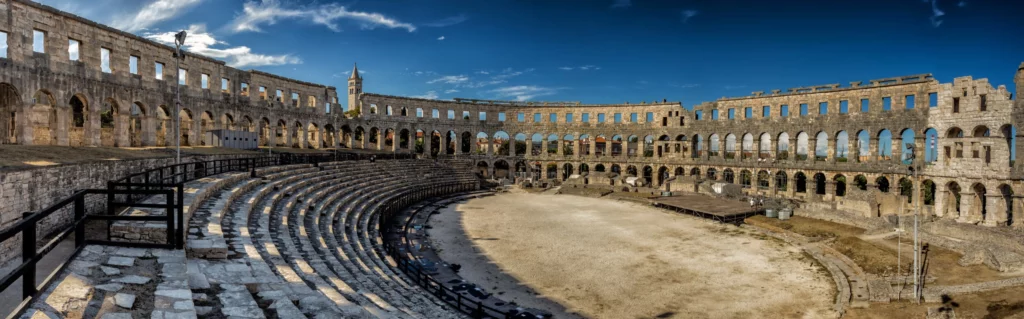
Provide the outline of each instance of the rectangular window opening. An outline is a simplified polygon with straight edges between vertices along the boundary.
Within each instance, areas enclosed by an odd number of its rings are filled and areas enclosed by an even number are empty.
[[[110,56],[111,52],[109,49],[101,47],[101,71],[105,73],[112,73],[112,70],[110,60]]]
[[[633,123],[638,123],[638,114],[636,113],[631,113],[630,116],[630,122]]]
[[[808,114],[808,104],[804,103],[803,103],[799,105],[800,109],[800,116],[807,116]]]
[[[137,75],[138,73],[138,69],[139,57],[137,56],[131,55],[129,61],[129,70],[130,74],[134,74]]]
[[[727,118],[731,120],[735,118],[735,109],[731,108],[729,109],[728,110],[728,114]]]
[[[221,89],[222,93],[230,93],[230,81],[226,78],[222,78],[221,85]]]
[[[566,113],[565,116],[565,122],[568,123],[572,123],[573,121],[573,114],[571,113]]]
[[[0,58],[7,58],[8,56],[8,34],[5,32],[0,32]]]
[[[35,29],[33,31],[33,51],[39,53],[45,53],[45,42],[46,32],[41,30]]]
[[[583,113],[581,116],[581,121],[584,123],[589,123],[589,113]]]
[[[915,95],[906,95],[905,98],[905,108],[908,109],[914,109],[915,105]]]
[[[163,80],[163,74],[164,64],[156,61],[154,65],[155,79],[159,80]]]
[[[789,116],[789,112],[788,105],[781,105],[780,108],[780,116],[783,117],[787,117]]]
[[[76,40],[72,39],[69,39],[68,52],[70,61],[79,61],[80,59],[80,42]]]
[[[201,88],[204,89],[208,89],[209,87],[209,75],[207,74],[201,74]]]
[[[178,81],[179,85],[187,85],[187,70],[179,68],[178,75]]]
[[[622,114],[620,113],[614,113],[613,118],[614,123],[621,123],[622,121]]]
[[[847,114],[848,112],[848,107],[849,101],[847,100],[841,100],[840,103],[840,108],[839,113],[842,114]]]
[[[960,111],[960,101],[959,97],[955,97],[954,96],[953,101],[952,113],[959,113]]]
[[[752,112],[752,107],[746,107],[744,111],[744,118],[748,118],[748,119],[753,117]]]
[[[654,113],[652,112],[647,112],[646,115],[646,122],[653,122],[654,120]]]
[[[861,99],[861,111],[862,113],[866,113],[870,111],[869,99]]]
[[[928,92],[929,103],[929,107],[937,107],[938,100],[937,99],[937,92],[930,92],[929,94]]]
[[[520,122],[525,122],[525,114],[521,112],[517,114],[517,121]]]
[[[549,122],[552,123],[557,123],[557,117],[556,113],[550,113],[549,116]]]
[[[827,115],[828,113],[828,102],[820,102],[819,105],[819,115]]]
[[[979,110],[982,111],[986,111],[987,109],[987,98],[986,94],[982,94],[980,95]]]
[[[243,82],[241,82],[240,85],[240,95],[245,96],[249,96],[249,88],[247,83]]]
[[[506,114],[503,112],[499,112],[498,115],[498,121],[501,122],[505,122],[506,120]]]
[[[890,111],[891,109],[891,97],[883,97],[883,111]]]

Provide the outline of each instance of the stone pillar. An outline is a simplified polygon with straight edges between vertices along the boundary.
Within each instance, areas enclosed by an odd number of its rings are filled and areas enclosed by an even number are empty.
[[[815,137],[809,137],[808,142],[808,152],[807,156],[808,156],[807,160],[813,162],[816,160],[817,154],[816,150],[817,146],[817,138]]]
[[[830,180],[826,179],[825,184],[825,194],[822,198],[829,200],[834,200],[836,196],[836,183],[832,180]]]
[[[574,141],[572,149],[573,149],[573,157],[577,159],[581,157],[581,141],[582,140],[578,139]]]
[[[934,202],[933,207],[935,215],[939,217],[946,218],[955,218],[955,216],[951,216],[945,211],[948,206],[946,202],[951,194],[947,191],[943,189],[940,189],[940,187],[945,187],[941,185],[936,185],[936,190],[934,196]]]
[[[1005,224],[1006,220],[1004,216],[1005,210],[1005,202],[997,190],[996,192],[987,192],[984,198],[985,202],[986,213],[982,222],[983,225],[988,226],[996,226]]]
[[[516,151],[517,144],[516,146],[517,141],[514,136],[510,136],[509,143],[508,152],[509,150],[509,156],[515,156],[517,149]],[[510,168],[511,171],[515,168]]]
[[[796,159],[796,150],[797,142],[793,140],[791,138],[787,145],[787,151],[789,155],[789,161],[795,161]]]
[[[428,131],[430,132],[424,132],[423,142],[424,156],[424,157],[428,157],[428,158],[432,156],[432,137],[433,139],[432,131]]]
[[[838,145],[837,138],[828,139],[827,152],[827,161],[833,163],[838,161],[838,148],[837,150]]]
[[[629,149],[628,145],[629,145],[628,137],[623,140],[621,144],[622,150],[622,157],[627,158],[629,157],[628,151]],[[637,156],[642,156],[642,151],[645,151],[638,148],[638,153],[641,153],[641,154]]]
[[[565,141],[563,140],[556,140],[556,155],[559,155],[557,156],[562,157],[564,154],[564,145]]]
[[[592,158],[596,156],[596,138],[591,138],[589,143],[588,144],[589,153],[588,156]]]
[[[1024,211],[1024,196],[1018,195],[1013,195],[1011,204],[1012,206],[1010,210],[1012,215],[1010,218],[1012,222],[1010,226],[1017,229],[1024,228],[1024,220],[1022,220],[1022,211]]]
[[[961,191],[961,197],[960,214],[957,219],[958,222],[974,222],[980,220],[980,216],[974,217],[973,206],[976,204],[974,200],[975,196],[974,192],[967,192]]]
[[[920,165],[923,168],[926,162],[925,160],[927,152],[926,151],[926,142],[924,134],[923,135],[923,131],[921,136],[915,136],[914,142],[915,148],[915,154],[916,158],[913,162],[916,166]]]
[[[874,162],[879,161],[881,154],[878,153],[879,145],[879,139],[876,137],[871,137],[869,142],[868,153],[868,162]]]
[[[57,145],[62,146],[69,146],[70,144],[69,134],[68,134],[71,124],[71,112],[69,107],[68,111],[59,110],[56,114],[57,120],[56,118],[57,126],[56,130],[57,140]],[[154,137],[155,140],[155,134]]]
[[[892,156],[891,160],[898,165],[902,165],[902,159],[903,139],[901,138],[897,139],[894,135],[891,140],[892,141],[891,146],[891,150]]]
[[[542,138],[541,143],[541,151],[540,153],[542,157],[546,157],[548,154],[548,141],[546,138]],[[545,173],[546,175],[546,167],[544,167]]]

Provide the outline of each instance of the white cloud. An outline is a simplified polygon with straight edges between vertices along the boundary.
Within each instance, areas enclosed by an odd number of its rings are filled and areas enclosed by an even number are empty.
[[[939,27],[943,21],[939,19],[946,14],[938,8],[937,4],[937,0],[931,0],[932,15],[929,19],[934,27]]]
[[[670,86],[681,88],[693,88],[700,87],[700,84],[684,84],[680,85],[676,84],[670,84]]]
[[[478,71],[475,73],[483,75],[487,75],[491,73],[487,71]]]
[[[566,67],[568,66],[559,67],[558,69],[566,71],[577,70],[587,71],[588,70],[600,70],[601,68],[597,66],[591,65],[583,65],[585,66],[573,67]]]
[[[338,73],[332,75],[333,78],[347,78],[350,74],[351,76],[351,70],[347,70],[349,71],[345,71]],[[367,74],[365,73],[369,73],[364,69],[360,69],[359,72],[361,76]]]
[[[611,7],[614,8],[621,8],[628,7],[632,5],[631,0],[614,0],[614,1]]]
[[[228,45],[228,43],[218,40],[210,33],[206,32],[204,25],[198,24],[189,26],[188,33],[183,49],[190,52],[214,58],[225,60],[229,66],[239,68],[271,65],[302,64],[302,60],[289,54],[283,55],[266,55],[253,53],[250,48],[245,46],[229,47],[222,49],[212,47]],[[144,37],[173,46],[175,31],[145,34]]]
[[[432,84],[442,82],[440,83],[455,84],[463,83],[469,80],[469,77],[464,75],[448,75],[450,76],[445,76],[426,82],[428,84]]]
[[[443,19],[428,23],[424,23],[423,26],[432,27],[444,27],[458,24],[463,22],[467,20],[467,17],[463,14],[456,16],[448,17]]]
[[[439,97],[436,91],[430,90],[432,91],[429,91],[425,94],[424,95],[420,95],[412,96],[413,98],[430,99],[436,99]]]
[[[356,23],[363,29],[373,29],[377,27],[396,28],[402,28],[412,33],[417,28],[411,24],[402,22],[379,13],[352,11],[343,6],[334,3],[300,8],[284,8],[278,0],[262,0],[262,2],[248,1],[243,5],[243,12],[232,21],[227,28],[234,32],[262,32],[261,25],[274,25],[278,20],[287,19],[307,19],[315,24],[323,25],[335,32],[342,30],[337,24],[336,20],[349,20]]]
[[[536,97],[556,94],[559,89],[553,88],[546,88],[533,85],[521,85],[517,86],[504,87],[486,91],[496,95],[500,98],[513,98],[518,101],[525,101]]]
[[[445,40],[445,37],[443,36],[440,37],[436,39],[440,41],[441,40]]]
[[[144,30],[158,23],[172,19],[184,13],[189,9],[200,3],[203,0],[157,0],[142,7],[138,12],[125,16],[118,16],[113,19],[112,26],[119,29],[130,32],[136,32]]]
[[[685,10],[681,12],[682,18],[682,22],[684,23],[688,22],[689,19],[697,15],[699,11],[695,10]]]
[[[443,92],[446,94],[456,93],[460,92],[459,90],[455,89],[450,89]]]

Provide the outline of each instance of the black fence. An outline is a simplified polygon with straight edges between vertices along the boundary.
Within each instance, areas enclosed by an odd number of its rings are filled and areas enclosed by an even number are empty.
[[[470,298],[464,298],[462,294],[446,286],[423,271],[423,266],[407,254],[401,239],[389,240],[384,236],[397,234],[387,232],[389,225],[403,224],[403,229],[408,229],[407,223],[395,219],[405,208],[415,203],[428,198],[470,191],[477,190],[477,182],[469,183],[455,183],[445,184],[424,189],[413,190],[397,196],[383,204],[378,219],[378,234],[382,237],[384,252],[396,262],[398,268],[417,284],[443,301],[474,318],[481,318],[510,319],[517,315],[517,311],[505,311],[486,305],[481,300]],[[404,231],[399,235],[404,237]]]
[[[92,189],[80,190],[52,205],[36,212],[26,212],[22,220],[10,227],[0,232],[0,247],[12,247],[20,245],[22,263],[0,280],[0,291],[5,291],[20,279],[22,283],[22,301],[8,317],[19,317],[38,296],[82,250],[86,245],[95,244],[127,247],[150,248],[183,249],[186,228],[183,211],[184,183],[220,173],[249,171],[255,174],[255,168],[280,165],[299,164],[312,164],[317,166],[324,162],[378,159],[405,159],[414,158],[413,154],[357,154],[336,152],[329,154],[297,154],[283,153],[260,157],[188,162],[156,168],[133,174],[107,183],[107,189]],[[166,243],[151,243],[111,240],[110,225],[119,221],[166,222]],[[37,282],[38,262],[60,245],[74,245],[69,257],[63,258],[59,264],[44,280]],[[43,220],[69,218],[70,222],[57,222],[58,229],[42,235],[49,239],[43,245],[39,245],[39,227]],[[131,208],[144,208],[164,211],[163,215],[134,216],[120,213]],[[98,221],[105,226],[105,234],[96,234],[101,230],[87,226]],[[74,240],[64,243],[70,234],[74,234]]]

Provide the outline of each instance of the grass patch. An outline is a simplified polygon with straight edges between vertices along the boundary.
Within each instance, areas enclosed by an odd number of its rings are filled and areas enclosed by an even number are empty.
[[[858,265],[862,267],[868,273],[879,275],[893,275],[897,274],[897,266],[898,257],[895,251],[874,244],[855,237],[839,237],[830,245],[835,249],[852,260]],[[912,263],[912,256],[910,254],[901,260],[900,273],[904,274],[908,273]]]

